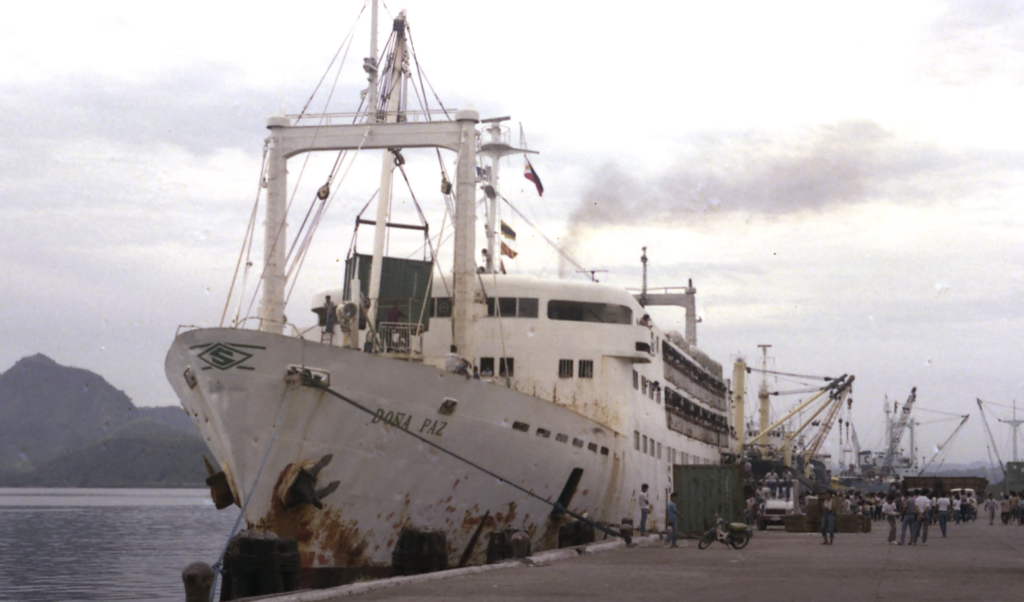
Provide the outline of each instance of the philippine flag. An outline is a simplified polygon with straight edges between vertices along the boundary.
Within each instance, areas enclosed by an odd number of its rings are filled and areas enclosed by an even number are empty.
[[[524,177],[534,183],[537,189],[539,196],[543,196],[544,189],[541,180],[529,161],[527,158],[526,161]]]

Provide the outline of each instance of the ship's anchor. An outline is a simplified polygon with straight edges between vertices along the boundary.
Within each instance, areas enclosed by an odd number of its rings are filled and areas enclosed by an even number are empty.
[[[311,469],[300,468],[294,482],[289,489],[285,498],[285,506],[291,508],[307,503],[311,504],[321,510],[323,506],[320,500],[332,493],[339,487],[341,481],[333,481],[323,488],[316,489],[317,474],[331,461],[333,454],[324,455]]]

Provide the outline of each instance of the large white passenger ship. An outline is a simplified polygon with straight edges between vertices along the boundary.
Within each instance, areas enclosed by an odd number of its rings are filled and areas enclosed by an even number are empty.
[[[185,330],[176,337],[166,359],[166,375],[221,466],[227,484],[249,527],[298,540],[305,585],[329,585],[359,572],[387,570],[403,527],[444,531],[449,565],[484,563],[488,533],[510,527],[528,532],[534,550],[556,547],[559,526],[577,515],[609,526],[639,515],[637,496],[643,483],[650,484],[653,508],[648,528],[662,529],[674,464],[717,464],[731,443],[722,367],[697,349],[693,285],[671,294],[636,293],[594,282],[544,279],[501,273],[497,211],[501,157],[526,152],[512,146],[501,119],[483,120],[471,109],[444,114],[408,111],[403,98],[410,75],[402,14],[396,21],[377,75],[377,59],[367,60],[369,110],[353,115],[349,123],[280,115],[269,118],[264,187],[266,210],[262,301],[255,319],[238,316],[224,327]],[[290,278],[286,248],[287,159],[311,151],[383,152],[383,173],[376,220],[361,220],[377,229],[373,255],[350,255],[346,271],[311,300],[306,323],[293,325],[285,319],[285,291]],[[390,181],[405,159],[412,160],[419,156],[457,158],[453,182],[442,186],[454,226],[454,267],[394,258],[384,255]],[[676,304],[687,307],[686,336],[664,331],[649,321],[646,306]],[[487,254],[479,267],[475,259],[477,196],[485,198]],[[478,370],[479,379],[451,371],[460,359]]]

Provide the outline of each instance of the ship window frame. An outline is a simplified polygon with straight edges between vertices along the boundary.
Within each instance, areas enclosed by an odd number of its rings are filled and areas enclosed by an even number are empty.
[[[597,453],[598,449],[597,443],[591,442],[587,444],[587,449],[592,452]]]
[[[521,318],[539,318],[539,298],[518,298],[518,311],[517,316]]]
[[[647,456],[648,450],[648,439],[646,435],[642,435],[642,453]]]
[[[433,298],[436,315],[433,317],[442,318],[451,318],[453,314],[454,303],[452,297],[437,297]],[[447,302],[447,310],[442,313],[442,302]]]
[[[573,365],[574,361],[571,359],[559,359],[559,363],[558,374],[559,378],[573,378]]]
[[[600,450],[600,454],[605,456],[609,455],[609,448],[605,446],[601,446]]]
[[[481,357],[480,360],[479,373],[481,377],[494,377],[494,357]]]
[[[514,362],[514,358],[510,357],[501,357],[499,363],[499,377],[510,377],[514,376],[514,371],[515,367]]]
[[[639,431],[634,430],[634,446],[636,451],[640,451],[640,435]]]
[[[662,443],[658,442],[657,445],[657,459],[660,460],[662,459]]]
[[[636,369],[633,369],[633,386],[635,390],[639,390],[639,374]]]
[[[523,432],[527,432],[530,430],[530,426],[528,423],[524,423],[519,421],[514,421],[511,429]]]
[[[538,427],[536,431],[536,436],[544,438],[550,438],[551,434],[550,430],[544,428]]]
[[[551,299],[547,303],[547,316],[549,320],[558,321],[566,321],[624,325],[633,325],[633,310],[627,306],[611,303],[588,302],[584,301]]]
[[[581,378],[593,379],[594,367],[594,360],[579,359],[578,362],[578,377]]]
[[[584,444],[584,440],[580,438],[577,437],[573,439],[572,444],[575,447],[582,448]]]
[[[563,433],[558,433],[555,438],[556,442],[561,442],[563,443],[568,442],[568,435],[567,435]]]

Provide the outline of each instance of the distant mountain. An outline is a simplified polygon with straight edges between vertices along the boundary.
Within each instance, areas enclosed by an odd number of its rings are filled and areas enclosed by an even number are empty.
[[[179,407],[137,408],[126,394],[109,384],[103,377],[87,370],[59,365],[45,355],[38,354],[20,360],[0,377],[0,485],[109,486],[202,485],[205,477],[201,454],[208,452],[189,416]]]
[[[209,452],[200,437],[187,434],[176,428],[147,419],[129,422],[111,436],[81,448],[70,450],[39,465],[33,471],[0,474],[0,483],[11,486],[60,487],[202,487],[207,474],[202,461],[203,454]]]

